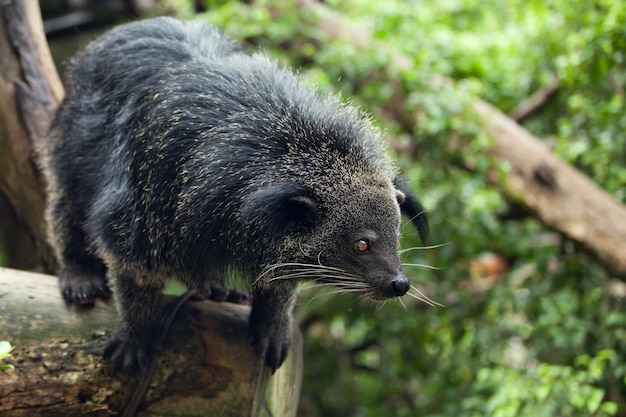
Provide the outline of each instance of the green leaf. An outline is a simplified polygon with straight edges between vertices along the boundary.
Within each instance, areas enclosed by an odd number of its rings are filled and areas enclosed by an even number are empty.
[[[13,349],[12,345],[7,341],[0,341],[0,360],[4,359]]]
[[[603,390],[597,388],[592,390],[588,397],[586,405],[588,410],[592,413],[596,413],[598,409],[599,409],[605,394]]]

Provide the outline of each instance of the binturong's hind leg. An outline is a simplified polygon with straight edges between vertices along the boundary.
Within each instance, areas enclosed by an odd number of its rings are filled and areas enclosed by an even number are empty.
[[[79,216],[75,212],[66,198],[62,198],[59,193],[49,193],[46,214],[49,240],[53,248],[60,267],[58,273],[60,290],[65,300],[83,306],[92,306],[97,297],[106,298],[111,296],[105,279],[106,269],[102,261],[90,252],[86,237],[80,226]]]

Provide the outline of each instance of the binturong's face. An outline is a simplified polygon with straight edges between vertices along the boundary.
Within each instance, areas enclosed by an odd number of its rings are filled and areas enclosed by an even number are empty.
[[[268,262],[264,265],[255,281],[256,285],[268,285],[310,280],[338,287],[342,291],[360,294],[375,300],[384,300],[404,295],[409,291],[410,285],[402,270],[398,253],[401,218],[401,209],[411,216],[422,237],[427,233],[426,218],[422,207],[416,199],[403,191],[398,191],[390,184],[381,184],[351,187],[343,185],[326,188],[323,195],[317,194],[300,184],[288,183],[276,183],[258,189],[247,197],[240,213],[241,219],[259,228],[263,232],[258,234],[271,237],[271,244],[262,245],[268,249]],[[252,225],[244,229],[253,230]]]
[[[375,300],[383,300],[404,295],[409,290],[410,285],[402,270],[398,254],[401,216],[396,190],[379,187],[371,187],[352,194],[348,200],[335,205],[336,209],[329,212],[323,221],[322,230],[326,231],[323,241],[317,238],[317,263],[327,267],[328,271],[318,277],[316,281],[334,285],[345,291],[361,294]]]

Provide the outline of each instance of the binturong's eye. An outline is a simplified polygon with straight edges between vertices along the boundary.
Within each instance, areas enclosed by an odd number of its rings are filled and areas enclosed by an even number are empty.
[[[356,252],[361,253],[366,253],[370,251],[371,249],[371,245],[368,239],[360,239],[354,242],[354,248]]]

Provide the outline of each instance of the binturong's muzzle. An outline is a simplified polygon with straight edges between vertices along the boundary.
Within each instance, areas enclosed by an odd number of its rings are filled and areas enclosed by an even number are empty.
[[[399,272],[394,279],[391,280],[388,285],[386,291],[386,295],[389,297],[398,297],[406,294],[410,287],[409,281],[403,272]]]

